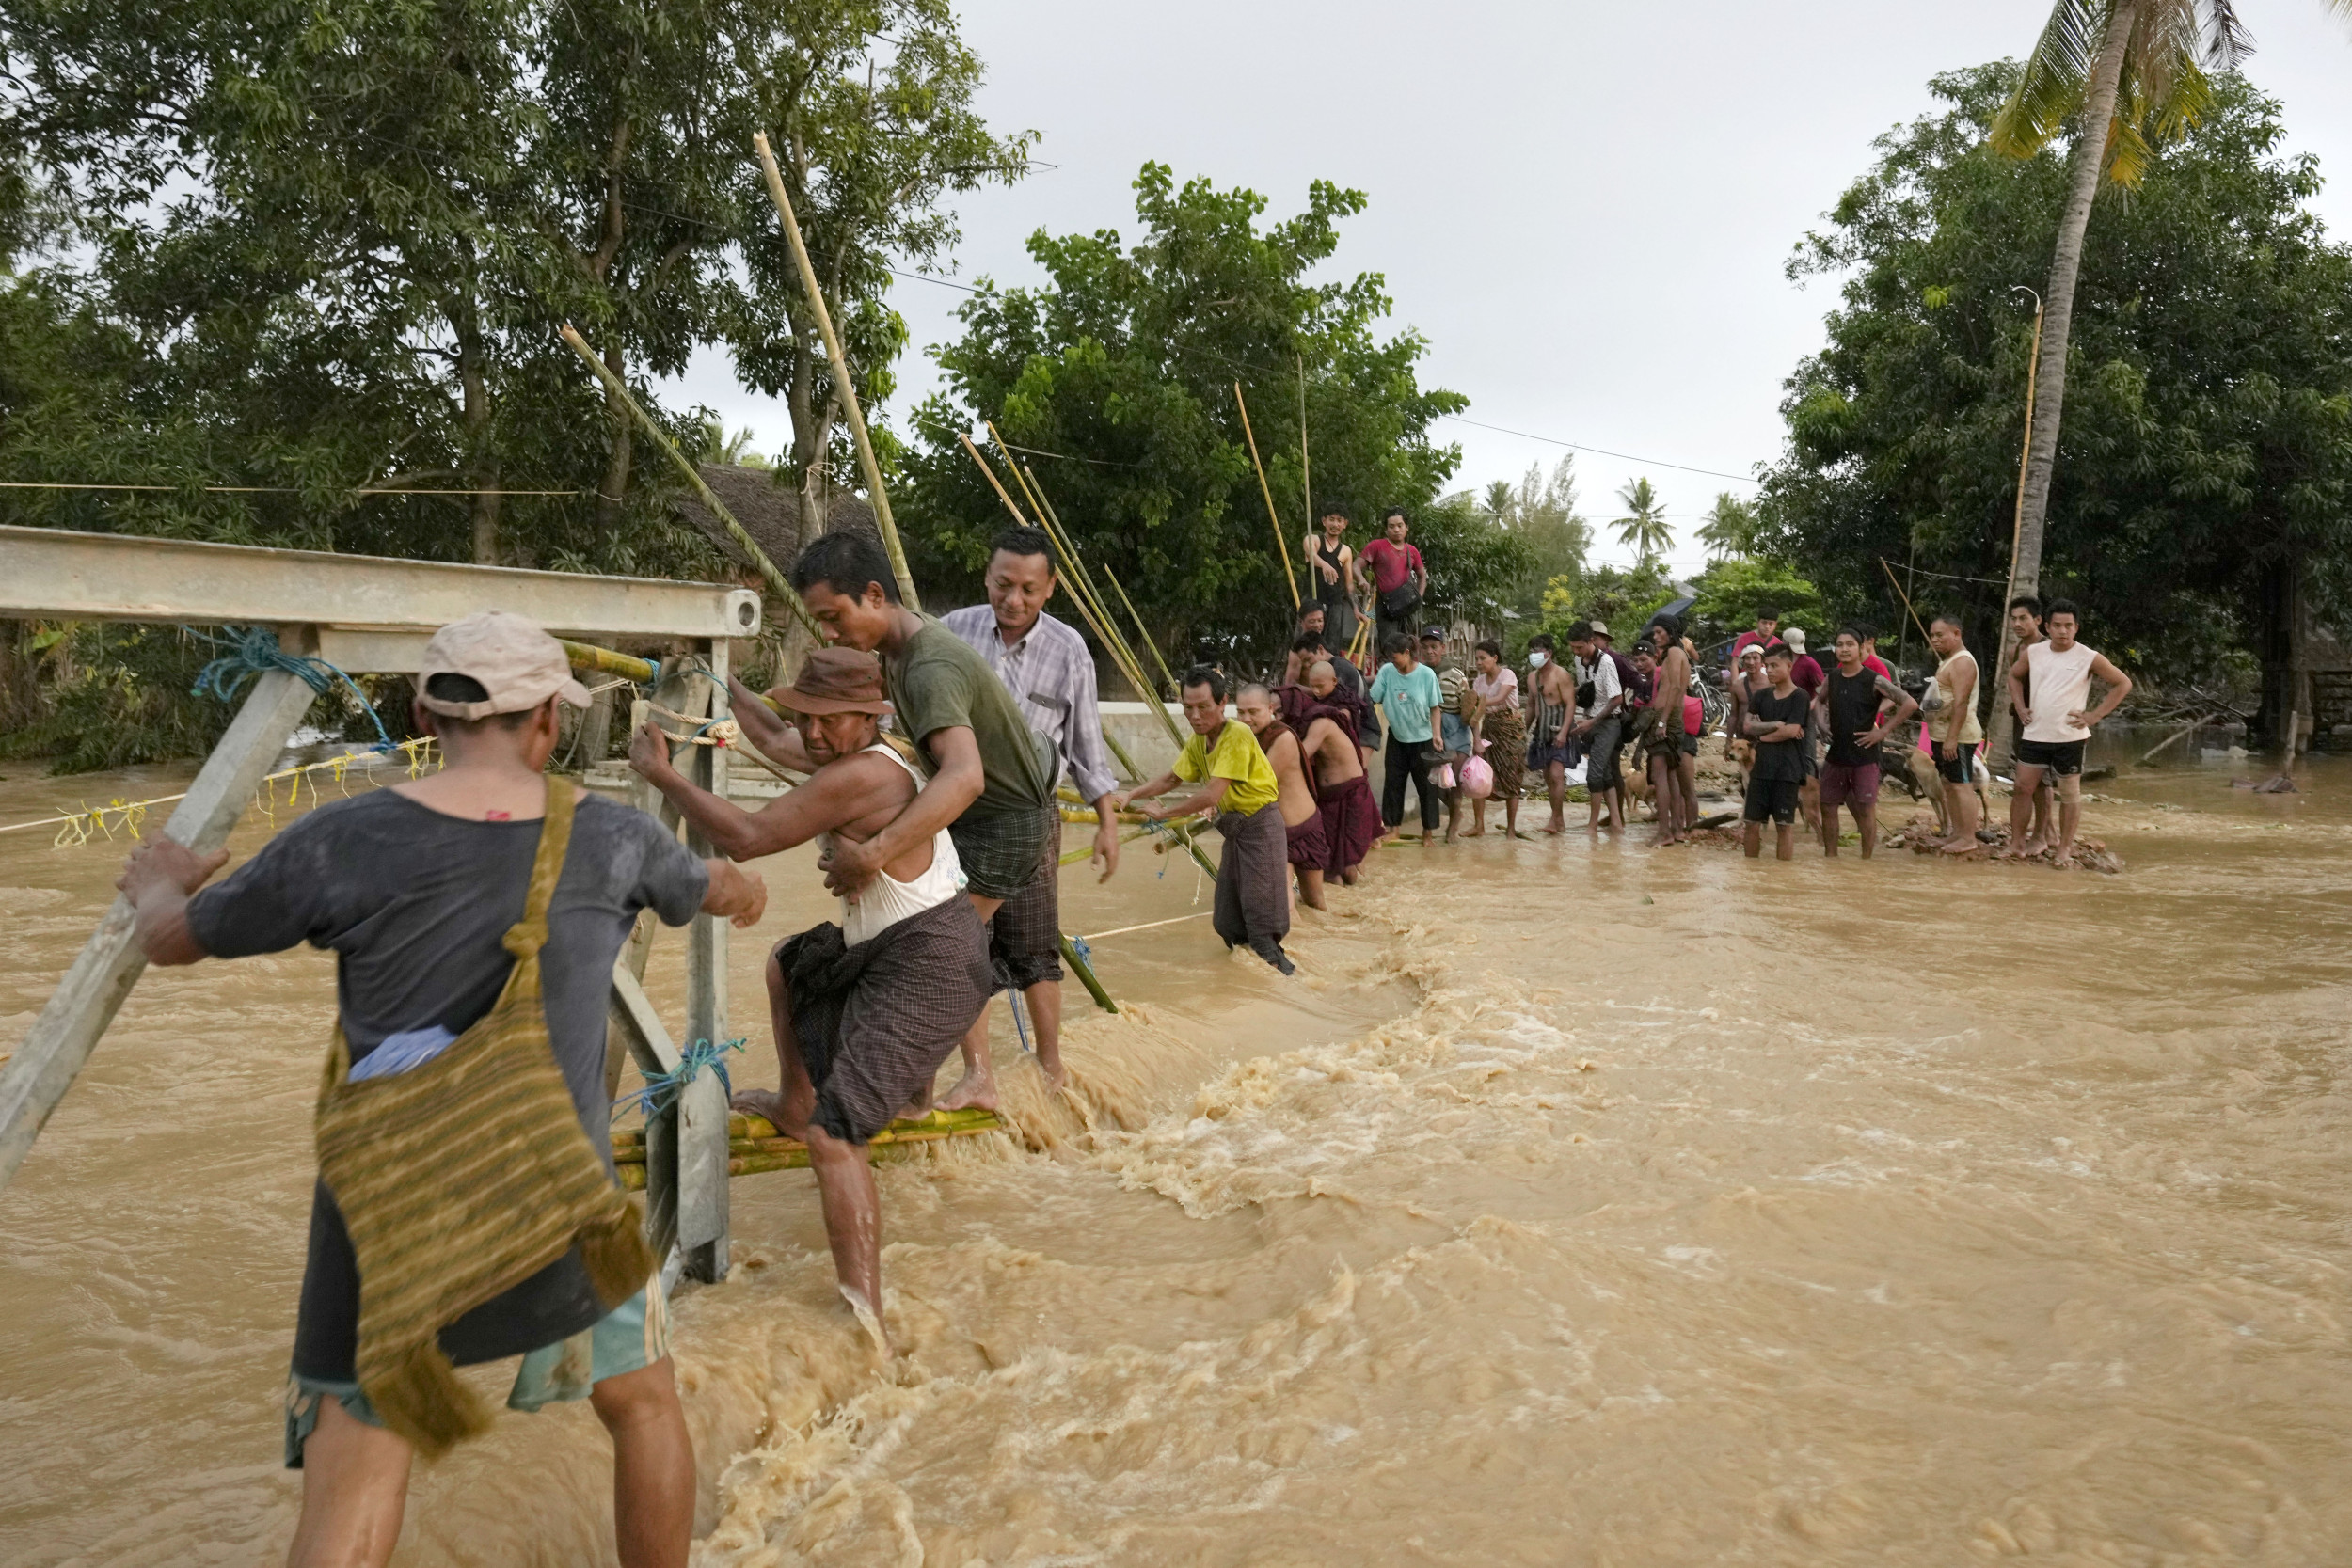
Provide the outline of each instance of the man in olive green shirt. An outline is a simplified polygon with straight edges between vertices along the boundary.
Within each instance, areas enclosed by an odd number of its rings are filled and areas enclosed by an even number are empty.
[[[845,897],[905,850],[944,828],[950,832],[967,879],[966,893],[985,925],[1002,903],[1029,883],[1041,864],[1057,858],[1061,825],[1054,789],[1059,768],[1050,747],[1024,721],[1008,689],[970,646],[938,622],[903,606],[891,566],[877,539],[847,530],[821,535],[796,558],[789,578],[830,642],[880,655],[898,728],[915,744],[930,774],[914,801],[890,825],[866,841],[837,841],[823,862],[828,888]],[[788,766],[808,767],[795,736],[755,694],[733,681],[736,716],[755,747]],[[997,1106],[993,1076],[986,1067],[987,1021],[985,1011],[963,1040],[964,1078],[940,1103],[945,1108]]]

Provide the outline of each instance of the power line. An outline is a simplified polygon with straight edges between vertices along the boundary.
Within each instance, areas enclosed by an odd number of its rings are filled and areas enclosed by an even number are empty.
[[[1629,462],[1706,475],[1759,486],[1762,482],[1749,475],[1740,475],[1592,447],[1562,439],[1491,424],[1455,414],[1443,414],[1438,417],[1493,431],[1596,455],[1604,455]]]
[[[496,496],[531,497],[576,497],[591,493],[580,489],[474,489],[389,487],[354,487],[342,492],[350,495]],[[0,488],[59,490],[160,492],[176,493],[190,487],[169,484],[104,483],[72,482],[0,482]],[[311,494],[307,488],[285,486],[242,486],[207,484],[194,487],[204,493],[245,494]]]

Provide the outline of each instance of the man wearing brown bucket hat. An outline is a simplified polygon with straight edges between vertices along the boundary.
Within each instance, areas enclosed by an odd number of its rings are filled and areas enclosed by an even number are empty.
[[[933,1077],[987,1004],[993,988],[988,932],[968,897],[953,837],[944,828],[889,855],[841,901],[841,923],[823,923],[777,945],[766,970],[782,1088],[739,1092],[736,1106],[766,1117],[809,1148],[842,1293],[886,1344],[881,1323],[879,1200],[865,1145],[900,1113],[928,1104]],[[871,653],[834,645],[812,652],[790,687],[771,694],[777,706],[795,715],[813,776],[753,814],[693,785],[669,764],[669,737],[651,725],[631,739],[630,763],[731,861],[772,855],[822,836],[826,869],[849,846],[871,844],[913,807],[922,787],[918,774],[880,735],[878,716],[889,710],[880,663]]]
[[[695,1464],[668,1359],[665,1307],[658,1276],[628,1284],[605,1247],[602,1272],[584,1255],[593,1221],[634,1238],[637,1221],[612,1186],[603,1072],[610,973],[640,910],[679,926],[699,911],[755,924],[766,900],[760,879],[722,860],[697,861],[652,817],[546,777],[561,701],[585,705],[560,645],[523,617],[489,610],[440,628],[418,674],[417,727],[438,737],[446,766],[413,781],[324,805],[287,827],[217,888],[195,892],[224,863],[157,837],[134,855],[122,879],[150,963],[178,964],[284,950],[304,942],[337,954],[339,1032],[319,1122],[321,1161],[338,1174],[316,1186],[285,1418],[286,1463],[305,1473],[294,1562],[385,1562],[399,1537],[411,1460],[487,1421],[466,1401],[420,1399],[411,1370],[438,1354],[440,1369],[523,1355],[508,1404],[521,1409],[586,1396],[613,1436],[617,1556],[629,1566],[685,1563],[693,1518]],[[390,1323],[386,1300],[487,1300],[443,1323],[428,1311]],[[411,1331],[399,1363],[383,1354],[400,1327]]]
[[[878,654],[898,729],[918,747],[929,776],[910,808],[868,840],[838,844],[827,861],[827,885],[850,896],[881,865],[945,829],[952,833],[970,898],[983,923],[1057,863],[1061,824],[1055,792],[1059,768],[1053,745],[1034,733],[1008,688],[976,651],[944,625],[901,604],[896,577],[876,537],[848,529],[821,535],[800,553],[789,578],[829,643]],[[803,767],[801,742],[754,692],[735,682],[734,714],[755,748],[788,766]],[[965,1042],[965,1075],[942,1101],[944,1107],[996,1107],[993,1076],[983,1069],[986,1032],[977,1029]]]

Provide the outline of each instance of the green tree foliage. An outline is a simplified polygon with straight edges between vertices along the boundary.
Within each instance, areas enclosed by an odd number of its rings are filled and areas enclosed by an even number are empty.
[[[1555,578],[1579,576],[1585,568],[1593,540],[1591,525],[1578,511],[1578,496],[1572,457],[1563,457],[1549,477],[1534,464],[1516,486],[1505,481],[1491,482],[1480,504],[1498,524],[1526,544],[1534,560],[1531,567],[1508,591],[1508,605],[1519,616],[1539,615],[1544,593]]]
[[[1697,594],[1692,608],[1692,637],[1705,648],[1753,627],[1760,608],[1777,609],[1784,625],[1802,626],[1817,637],[1828,625],[1828,611],[1821,594],[1814,584],[1777,563],[1733,558],[1715,562],[1692,583]]]
[[[750,156],[753,132],[771,134],[868,397],[879,402],[904,330],[884,303],[886,255],[926,263],[954,236],[946,197],[1021,169],[1027,142],[991,137],[970,106],[979,64],[960,42],[946,0],[427,0],[423,5],[261,8],[237,0],[142,8],[50,0],[0,17],[12,93],[0,101],[0,144],[27,197],[68,208],[65,234],[84,246],[43,274],[69,325],[113,328],[137,347],[123,363],[51,381],[39,418],[10,421],[0,458],[66,479],[289,486],[291,496],[173,497],[130,505],[83,495],[8,499],[16,520],[158,530],[436,557],[661,573],[715,569],[696,537],[665,522],[663,469],[635,461],[634,431],[553,334],[568,319],[629,379],[676,373],[698,346],[731,343],[753,384],[787,391],[796,415],[794,479],[831,445],[833,395],[798,281],[778,265],[778,223]],[[564,494],[357,499],[354,488],[397,486]],[[692,419],[674,420],[675,434],[698,446]]]
[[[1498,521],[1471,492],[1450,494],[1416,514],[1410,542],[1419,546],[1430,570],[1429,620],[1458,618],[1481,626],[1499,626],[1518,585],[1525,581],[1534,551],[1523,533]]]
[[[1635,549],[1641,564],[1653,566],[1673,545],[1673,531],[1664,515],[1664,504],[1646,477],[1641,477],[1620,489],[1617,498],[1627,514],[1612,522],[1621,543]]]
[[[2163,675],[2207,670],[2229,642],[2280,646],[2286,585],[2302,572],[2323,609],[2344,610],[2352,561],[2352,255],[2328,242],[2306,205],[2320,182],[2313,161],[2282,153],[2279,106],[2233,75],[2217,79],[2208,115],[2180,141],[2153,151],[2138,190],[2106,208],[2085,241],[2062,451],[2051,500],[2042,591],[2085,602],[2090,640]],[[1965,610],[1973,645],[1988,650],[2008,566],[2031,319],[2009,291],[2040,276],[2068,171],[2053,153],[2018,163],[1993,152],[1983,136],[2014,86],[2016,67],[2002,64],[1945,75],[1932,84],[1947,109],[1882,137],[1878,164],[1851,186],[1791,263],[1791,276],[1842,275],[1842,303],[1826,320],[1828,347],[1797,367],[1783,401],[1789,442],[1760,503],[1760,546],[1772,558],[1798,563],[1842,612],[1860,610],[1888,627],[1901,615],[1880,560],[1944,574],[1936,599]]]
[[[1597,618],[1608,624],[1620,650],[1630,649],[1632,639],[1653,615],[1677,596],[1673,583],[1658,561],[1645,560],[1629,568],[1606,565],[1591,568],[1580,574],[1556,578],[1547,588],[1541,605],[1541,629],[1550,632],[1564,649],[1573,624]]]
[[[1422,515],[1458,463],[1458,449],[1432,443],[1430,421],[1468,405],[1459,394],[1420,387],[1415,370],[1425,345],[1415,332],[1376,335],[1391,306],[1377,274],[1318,283],[1309,276],[1337,251],[1340,221],[1363,210],[1363,195],[1316,182],[1303,214],[1262,229],[1264,198],[1196,179],[1178,186],[1168,167],[1146,164],[1135,184],[1140,241],[1129,247],[1116,231],[1030,238],[1028,249],[1048,277],[1041,289],[984,287],[961,310],[962,336],[935,350],[948,388],[916,410],[903,506],[919,576],[974,593],[990,538],[1010,520],[958,439],[991,420],[1009,443],[1045,454],[1027,458],[1060,516],[1092,561],[1117,574],[1164,645],[1182,651],[1206,627],[1240,642],[1244,657],[1264,664],[1291,622],[1291,598],[1233,398],[1241,380],[1286,542],[1305,533],[1299,404],[1303,378],[1315,510],[1337,502],[1357,521],[1349,538],[1360,550],[1385,504],[1406,505],[1433,576],[1433,611],[1500,596],[1480,564],[1448,558],[1457,540],[1454,517]],[[1516,572],[1517,550],[1492,553]]]
[[[1696,537],[1715,560],[1737,560],[1754,555],[1758,542],[1757,519],[1755,506],[1729,492],[1720,492],[1696,532]]]

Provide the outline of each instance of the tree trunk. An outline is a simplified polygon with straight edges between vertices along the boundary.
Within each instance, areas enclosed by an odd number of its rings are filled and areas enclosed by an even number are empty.
[[[2122,63],[2138,8],[2138,0],[2114,0],[2099,55],[2093,67],[2081,122],[2071,155],[2069,191],[2058,227],[2046,290],[2040,366],[2035,394],[2034,422],[2023,483],[2021,515],[2011,575],[2012,595],[2038,594],[2045,519],[2061,422],[2073,307],[2087,226],[2103,174]],[[2009,763],[2015,716],[2007,700],[2006,667],[2014,658],[2004,608],[2001,653],[1996,661],[1990,752],[1995,768]]]
[[[633,455],[633,421],[619,391],[610,385],[605,388],[610,446],[608,460],[598,489],[596,511],[597,529],[607,539],[617,535],[622,525],[624,505]],[[617,339],[607,347],[604,360],[616,378],[622,377],[625,362],[622,349]]]
[[[486,373],[479,342],[469,332],[461,347],[461,378],[463,389],[463,416],[468,450],[466,468],[467,482],[476,492],[471,499],[472,549],[474,564],[500,565],[500,517],[499,471],[491,436],[492,415]]]
[[[2272,563],[2265,572],[2260,592],[2261,623],[2256,631],[2262,667],[2256,745],[2282,744],[2298,716],[2302,715],[2301,732],[2309,736],[2311,720],[2309,689],[2307,580],[2302,560],[2294,557]]]

